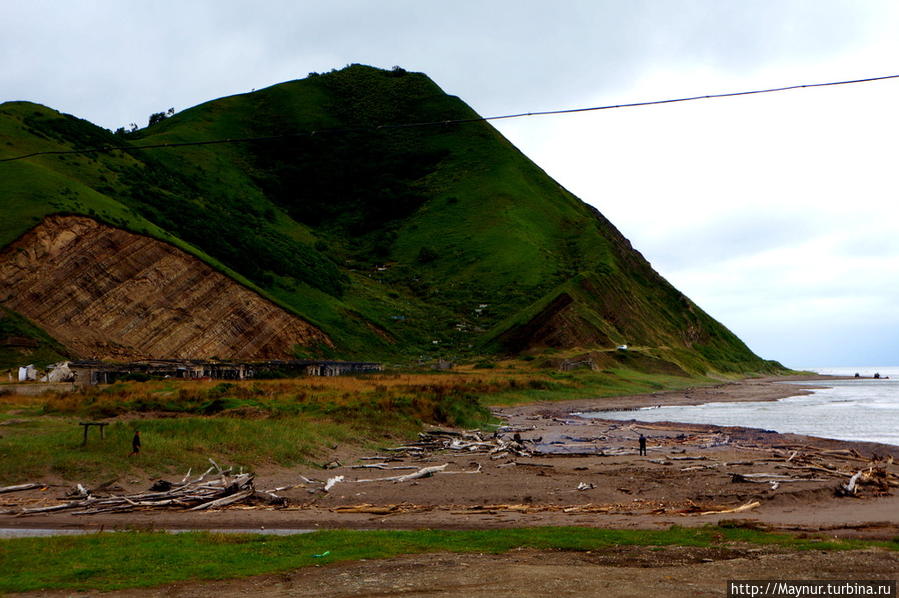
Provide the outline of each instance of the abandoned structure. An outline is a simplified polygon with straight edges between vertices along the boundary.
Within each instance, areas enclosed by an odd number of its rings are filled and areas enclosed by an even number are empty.
[[[382,371],[383,367],[381,363],[330,361],[296,360],[279,360],[260,362],[225,362],[201,360],[172,360],[149,360],[124,363],[109,363],[97,361],[81,361],[69,362],[68,367],[73,374],[75,383],[81,385],[109,384],[119,380],[141,376],[158,378],[245,380],[243,379],[297,376],[331,376]]]

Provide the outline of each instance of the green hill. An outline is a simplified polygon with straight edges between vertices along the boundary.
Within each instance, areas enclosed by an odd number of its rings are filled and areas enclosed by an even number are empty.
[[[454,357],[606,349],[622,343],[691,371],[766,371],[778,367],[755,356],[743,343],[660,277],[605,218],[561,187],[487,123],[441,124],[478,116],[458,98],[448,95],[423,74],[355,66],[201,104],[134,133],[116,135],[82,120],[27,102],[0,104],[0,159],[31,152],[180,143],[239,138],[264,138],[256,141],[156,149],[37,156],[0,165],[0,246],[6,246],[50,214],[80,214],[176,245],[317,326],[333,339],[336,349],[298,348],[298,355],[326,352],[339,357],[408,361],[421,355]],[[439,123],[427,126],[396,127],[406,123]]]

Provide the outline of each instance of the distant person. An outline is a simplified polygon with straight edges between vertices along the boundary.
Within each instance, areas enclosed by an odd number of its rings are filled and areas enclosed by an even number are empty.
[[[647,452],[646,451],[646,438],[642,433],[639,438],[639,455],[642,456],[646,456]]]
[[[141,447],[141,443],[140,434],[139,430],[135,432],[132,441],[132,451],[129,455],[129,457],[134,455],[139,454]]]

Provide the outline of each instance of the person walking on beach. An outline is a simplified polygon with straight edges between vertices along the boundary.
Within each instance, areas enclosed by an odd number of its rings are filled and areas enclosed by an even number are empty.
[[[136,430],[134,436],[132,440],[132,451],[129,455],[129,457],[135,455],[139,453],[141,448],[141,443],[140,434],[139,430]]]
[[[642,456],[646,456],[647,452],[646,451],[646,439],[644,435],[640,433],[639,442],[639,455]]]

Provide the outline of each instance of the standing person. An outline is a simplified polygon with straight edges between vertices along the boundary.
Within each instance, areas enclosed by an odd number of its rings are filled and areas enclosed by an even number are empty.
[[[644,435],[640,433],[639,442],[639,455],[642,456],[646,456],[646,439]]]
[[[134,436],[132,440],[132,451],[129,455],[129,457],[135,455],[139,453],[141,448],[141,443],[140,434],[139,430],[136,430]]]

